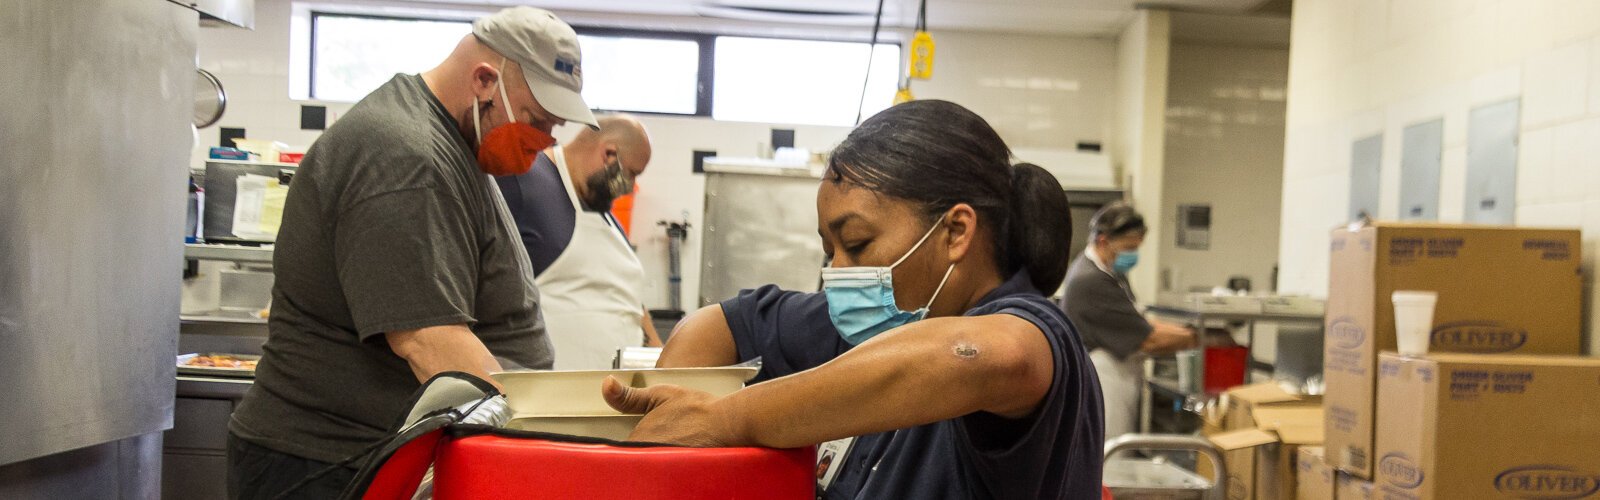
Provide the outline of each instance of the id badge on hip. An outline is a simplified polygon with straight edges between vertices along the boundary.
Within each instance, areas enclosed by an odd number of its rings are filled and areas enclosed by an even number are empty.
[[[818,444],[817,453],[816,478],[819,492],[824,491],[832,484],[839,471],[844,468],[844,464],[856,438],[851,437]]]

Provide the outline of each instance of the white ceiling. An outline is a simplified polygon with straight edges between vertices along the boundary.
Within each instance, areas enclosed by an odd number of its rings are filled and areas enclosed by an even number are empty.
[[[1178,10],[1233,14],[1249,12],[1271,2],[1263,0],[928,0],[928,23],[931,29],[1065,34],[1084,36],[1114,36],[1132,19],[1138,7],[1149,6]],[[563,12],[565,18],[586,18],[597,20],[612,17],[653,20],[687,28],[709,21],[770,24],[819,25],[854,28],[870,27],[877,0],[426,0],[402,0],[407,2],[485,6],[531,5]],[[914,23],[918,0],[885,0],[884,27],[909,27]],[[798,15],[788,12],[807,11],[821,14]]]

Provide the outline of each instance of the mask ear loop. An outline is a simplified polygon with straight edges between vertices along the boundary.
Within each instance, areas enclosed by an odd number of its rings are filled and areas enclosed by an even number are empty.
[[[505,78],[504,67],[506,62],[506,58],[502,57],[499,71],[500,75],[497,79],[497,86],[502,99],[502,107],[504,108],[510,123],[516,123],[515,117],[510,109],[508,95],[504,83]]]
[[[497,70],[498,74],[496,84],[502,99],[501,102],[506,111],[510,122],[515,123],[515,118],[509,108],[509,99],[503,84],[504,80],[504,66],[507,58],[503,57]],[[472,99],[472,111],[473,123],[477,142],[481,147],[483,133],[481,129],[481,125],[479,115],[479,103],[475,97]]]
[[[898,260],[889,266],[890,269],[897,267],[913,254],[926,241],[931,237],[932,233],[936,230],[945,218],[946,216],[942,214],[940,218],[935,223],[913,247]]]
[[[923,309],[929,309],[939,295],[946,283],[953,270],[955,264],[951,263],[943,277],[940,284],[936,289],[934,293],[930,298],[928,302]]]
[[[947,215],[943,214],[917,243],[911,250],[890,266],[891,270],[903,262],[926,242],[945,219]],[[934,293],[927,303],[922,309],[928,309],[941,292],[953,270],[955,264],[951,263]]]
[[[474,128],[477,141],[477,143],[481,148],[482,142],[482,134],[479,116],[479,104],[475,96],[472,100],[472,115]]]

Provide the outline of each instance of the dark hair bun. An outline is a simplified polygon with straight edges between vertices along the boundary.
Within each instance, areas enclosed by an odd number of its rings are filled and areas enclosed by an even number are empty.
[[[1020,163],[1012,167],[1011,183],[1013,195],[1010,201],[1011,218],[1008,239],[1008,253],[1026,268],[1035,287],[1047,294],[1055,291],[1062,283],[1068,270],[1072,229],[1069,201],[1055,176],[1039,166],[1029,163]]]

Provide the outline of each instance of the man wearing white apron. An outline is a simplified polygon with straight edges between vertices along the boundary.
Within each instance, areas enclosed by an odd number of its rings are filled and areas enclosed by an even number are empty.
[[[497,179],[527,249],[543,301],[540,305],[555,352],[555,370],[609,369],[619,347],[659,344],[642,304],[643,270],[619,223],[609,212],[614,199],[632,192],[634,179],[642,173],[652,154],[647,133],[637,119],[625,116],[599,117],[600,131],[584,129],[566,145],[553,147],[541,153],[529,173]]]
[[[1063,296],[1063,309],[1082,337],[1101,383],[1105,410],[1105,438],[1109,440],[1126,433],[1137,432],[1140,398],[1143,381],[1143,361],[1150,355],[1168,354],[1195,346],[1195,333],[1187,327],[1147,318],[1139,313],[1125,274],[1138,262],[1137,250],[1144,240],[1146,228],[1142,217],[1128,205],[1115,203],[1100,210],[1090,222],[1089,245],[1069,268]]]

